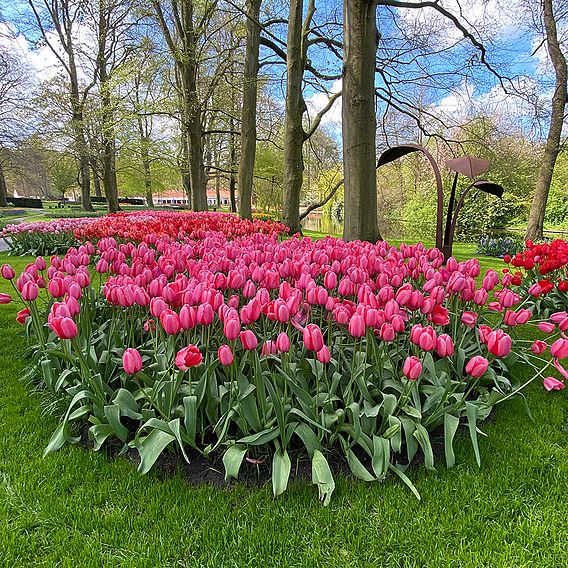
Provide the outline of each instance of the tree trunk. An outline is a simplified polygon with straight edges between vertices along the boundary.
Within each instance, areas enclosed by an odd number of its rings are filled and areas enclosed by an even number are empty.
[[[72,109],[71,125],[74,134],[75,152],[77,156],[79,167],[79,180],[81,195],[82,208],[86,211],[94,211],[90,197],[90,181],[89,162],[90,158],[85,131],[83,116],[83,105],[80,101],[77,79],[72,77],[71,84],[70,100]],[[74,67],[71,67],[72,74],[76,73]]]
[[[182,118],[180,126],[181,141],[180,164],[179,162],[182,181],[183,190],[188,200],[188,207],[192,210],[192,199],[191,184],[189,164],[189,147],[187,134],[185,130],[185,119]],[[182,117],[184,112],[182,108]]]
[[[236,147],[234,129],[234,120],[232,115],[229,120],[230,133],[229,138],[229,147],[230,169],[229,191],[230,207],[230,211],[234,213],[237,209],[236,187],[237,183],[236,176]],[[252,190],[251,192],[251,203],[252,201]]]
[[[376,152],[375,145],[376,126],[375,103],[375,64],[377,45],[376,10],[376,0],[344,0],[344,45],[342,118],[345,216],[344,223],[344,239],[349,240],[359,239],[374,242],[380,239],[377,222]]]
[[[306,107],[302,94],[304,63],[302,43],[303,33],[302,27],[303,5],[303,0],[291,0],[287,42],[287,75],[285,109],[284,142],[284,182],[282,212],[282,221],[294,234],[300,230],[299,211],[304,166],[303,157],[303,145],[305,137],[302,120]]]
[[[137,118],[140,140],[140,156],[143,170],[147,207],[154,207],[152,187],[152,182],[150,162],[149,147],[150,143],[147,126],[145,127],[142,117],[139,114]]]
[[[239,196],[239,213],[242,218],[252,219],[252,194],[256,147],[257,84],[259,65],[259,47],[261,30],[258,24],[262,0],[247,0],[246,7],[247,15],[246,30],[247,34],[244,66],[241,135],[241,154],[238,174]]]
[[[100,180],[98,172],[95,158],[90,158],[89,162],[93,180],[93,184],[94,188],[95,196],[102,197],[102,193],[100,184]]]
[[[564,113],[567,97],[567,80],[568,76],[566,60],[559,43],[553,9],[553,0],[543,0],[543,13],[548,51],[555,71],[555,90],[552,101],[552,110],[549,130],[536,184],[535,192],[530,210],[526,234],[526,239],[539,240],[543,239],[543,231],[546,206],[554,171],[555,164],[559,151],[564,117]]]
[[[7,198],[7,187],[4,174],[3,166],[0,161],[0,207],[8,207]]]

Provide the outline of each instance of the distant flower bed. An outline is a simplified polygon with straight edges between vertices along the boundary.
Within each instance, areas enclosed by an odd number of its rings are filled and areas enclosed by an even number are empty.
[[[486,236],[479,239],[477,246],[477,253],[487,256],[491,256],[499,258],[502,258],[506,255],[513,255],[522,250],[523,244],[516,240],[509,237],[499,238],[501,237],[490,237]]]
[[[265,234],[270,235],[286,233],[287,229],[283,224],[272,221],[256,219],[252,221],[244,220],[234,214],[217,212],[136,211],[91,218],[64,218],[46,222],[10,224],[5,227],[0,234],[8,243],[13,254],[23,255],[28,254],[35,255],[64,254],[70,246],[77,245],[86,240],[97,240],[104,237],[112,236],[121,240],[133,242],[154,242],[159,238],[167,238],[180,241],[198,238],[212,231],[221,233],[230,239],[253,234]]]
[[[222,455],[227,480],[238,476],[243,461],[270,466],[274,496],[286,490],[294,458],[308,459],[321,499],[327,504],[336,484],[328,459],[331,452],[342,454],[354,476],[369,482],[394,473],[416,492],[405,470],[421,451],[427,469],[436,467],[430,433],[443,431],[443,452],[447,468],[455,464],[453,441],[460,424],[466,424],[476,459],[480,463],[478,426],[495,405],[518,394],[533,378],[545,376],[541,368],[524,385],[506,371],[510,363],[522,359],[528,366],[549,347],[543,340],[529,351],[515,337],[515,327],[529,324],[533,313],[522,304],[522,296],[511,289],[511,278],[489,270],[479,284],[479,261],[458,262],[451,257],[444,266],[441,252],[419,245],[392,247],[385,242],[374,244],[327,238],[317,241],[296,238],[278,241],[279,224],[247,223],[223,214],[122,214],[72,227],[77,237],[99,239],[69,249],[63,257],[53,256],[48,265],[40,258],[17,277],[9,266],[2,267],[2,277],[13,281],[23,308],[17,316],[28,332],[37,363],[36,381],[42,389],[67,402],[68,407],[45,452],[78,441],[76,424],[86,424],[95,450],[110,440],[139,452],[141,473],[149,471],[163,452],[177,451],[184,457]],[[568,355],[568,341],[561,337],[550,347],[555,362]],[[545,377],[545,388],[560,389],[563,380]],[[114,236],[135,241],[121,243]],[[5,294],[0,303],[12,301]]]

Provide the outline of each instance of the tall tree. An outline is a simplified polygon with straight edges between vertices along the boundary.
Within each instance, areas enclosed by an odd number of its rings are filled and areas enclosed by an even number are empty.
[[[27,0],[33,12],[38,30],[43,40],[57,59],[65,71],[69,81],[68,88],[68,95],[72,113],[71,120],[71,125],[74,135],[75,151],[79,164],[79,176],[81,191],[81,198],[83,209],[87,211],[93,211],[90,197],[89,154],[84,122],[84,113],[87,96],[94,83],[81,85],[79,78],[78,63],[79,43],[76,38],[77,27],[86,17],[86,4],[82,2],[74,2],[70,0],[43,0],[39,3],[35,0]],[[40,8],[35,4],[42,4]]]
[[[209,0],[199,4],[200,14],[196,13],[196,3],[192,0],[169,0],[166,11],[166,0],[152,0],[157,19],[176,67],[181,110],[181,125],[182,157],[188,162],[191,191],[191,205],[194,210],[207,210],[206,178],[203,151],[202,116],[202,107],[198,91],[199,54],[207,31],[207,27],[217,5],[217,0]]]
[[[538,240],[543,238],[543,228],[547,201],[552,181],[555,165],[560,149],[561,138],[567,98],[567,84],[568,76],[566,59],[560,44],[552,0],[542,0],[542,11],[545,33],[545,38],[549,55],[553,65],[555,74],[555,88],[552,100],[552,109],[549,128],[543,156],[541,161],[534,195],[531,206],[526,233],[526,239]]]
[[[259,59],[259,50],[261,29],[259,19],[262,0],[246,0],[246,44],[243,77],[243,92],[241,130],[241,153],[238,176],[239,194],[239,213],[242,218],[252,219],[252,194],[257,133],[256,125]]]
[[[377,222],[376,149],[375,141],[376,131],[375,98],[375,66],[368,63],[375,61],[378,41],[376,22],[376,0],[344,0],[344,39],[342,119],[345,209],[344,226],[344,239],[349,240],[360,239],[374,242],[380,238]]]
[[[304,74],[308,64],[308,50],[310,43],[311,23],[316,9],[315,0],[308,0],[306,16],[303,20],[304,0],[291,0],[288,27],[286,57],[286,86],[284,140],[284,183],[282,209],[282,220],[292,232],[300,231],[300,202],[304,168],[303,151],[305,142],[312,136],[319,126],[323,117],[331,108],[341,93],[332,94],[324,106],[315,116],[306,129],[304,127],[304,116],[308,109],[303,94]]]

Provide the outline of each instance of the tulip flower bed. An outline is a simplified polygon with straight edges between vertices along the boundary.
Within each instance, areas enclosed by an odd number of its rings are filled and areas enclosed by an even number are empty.
[[[285,234],[288,230],[283,224],[268,220],[255,219],[251,222],[229,213],[210,212],[135,211],[135,212],[121,213],[94,218],[66,218],[45,222],[24,223],[7,225],[0,234],[7,242],[13,255],[38,255],[63,254],[72,246],[77,246],[85,240],[95,241],[101,238],[111,236],[123,241],[140,242],[145,239],[150,241],[167,238],[174,240],[198,239],[210,232],[220,232],[230,239],[259,233],[270,235]]]
[[[519,305],[521,297],[499,281],[497,272],[489,270],[478,287],[479,265],[475,259],[459,263],[452,258],[444,265],[441,252],[418,245],[396,247],[328,238],[316,241],[294,238],[279,242],[277,236],[258,233],[240,237],[200,231],[198,240],[185,235],[180,243],[165,235],[148,234],[139,244],[121,243],[100,233],[96,246],[89,241],[51,260],[48,267],[41,257],[18,276],[5,264],[1,276],[15,282],[15,288],[25,305],[17,317],[28,333],[37,363],[36,384],[53,398],[66,401],[67,409],[45,452],[52,452],[67,442],[78,442],[77,426],[86,423],[95,450],[111,439],[140,453],[140,472],[148,472],[163,452],[178,452],[187,461],[198,455],[222,455],[226,478],[237,478],[243,459],[256,464],[270,463],[274,495],[285,491],[294,459],[311,459],[312,478],[324,503],[328,502],[336,484],[327,457],[340,451],[354,475],[366,481],[382,480],[390,471],[415,490],[404,470],[420,453],[427,469],[434,469],[435,454],[430,435],[441,431],[446,466],[455,465],[453,442],[460,423],[466,426],[479,464],[478,425],[497,404],[516,395],[543,370],[522,385],[507,373],[507,365],[522,356],[529,365],[540,347],[524,353],[513,339],[511,329],[528,323],[532,313]],[[564,357],[564,343],[555,350],[557,358]]]
[[[563,240],[555,240],[549,243],[534,244],[531,240],[526,242],[526,249],[513,256],[507,254],[503,260],[512,267],[503,270],[508,273],[507,282],[517,289],[520,294],[527,297],[528,304],[534,306],[534,310],[545,316],[556,311],[568,309],[568,242]]]

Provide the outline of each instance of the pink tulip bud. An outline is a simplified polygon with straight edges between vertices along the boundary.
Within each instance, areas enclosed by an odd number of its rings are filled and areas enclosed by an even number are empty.
[[[239,337],[242,345],[245,350],[255,350],[258,345],[258,340],[253,331],[251,330],[245,330],[240,333]]]
[[[279,352],[280,352],[284,353],[289,351],[290,347],[290,340],[287,334],[288,333],[283,332],[278,335],[276,342],[276,346]]]
[[[511,337],[501,329],[493,331],[487,335],[487,348],[490,353],[498,357],[506,357],[509,353],[511,351],[512,341]]]
[[[308,324],[303,331],[303,340],[305,345],[308,350],[318,352],[324,345],[324,341],[322,333],[320,328],[315,324]]]
[[[441,357],[451,357],[454,353],[454,345],[451,337],[447,334],[441,334],[436,341],[436,353]]]
[[[75,323],[71,318],[67,317],[53,317],[48,323],[49,326],[59,339],[71,339],[77,336],[78,331],[77,327]]]
[[[382,341],[389,342],[394,341],[396,334],[395,330],[393,325],[385,322],[381,325],[379,334]]]
[[[37,270],[42,271],[46,269],[46,263],[43,257],[37,257],[35,263]]]
[[[201,325],[209,325],[213,322],[214,316],[214,311],[212,305],[208,303],[206,304],[202,304],[198,307],[197,312],[197,322]]]
[[[10,294],[2,293],[0,293],[0,304],[9,304],[12,300],[12,298]]]
[[[23,300],[28,301],[35,301],[39,293],[39,289],[36,283],[31,281],[27,281],[22,287],[21,294]]]
[[[410,380],[414,380],[418,379],[422,372],[422,365],[419,359],[415,356],[410,356],[405,359],[403,367],[403,374]]]
[[[238,338],[241,331],[241,325],[239,319],[235,317],[230,318],[225,320],[224,325],[224,334],[226,338],[230,341],[234,341]]]
[[[0,270],[1,272],[2,277],[7,280],[12,280],[15,276],[15,272],[11,265],[7,264],[3,264]]]
[[[479,378],[486,372],[489,365],[488,360],[484,357],[478,355],[469,360],[465,368],[466,373],[474,378]]]
[[[349,325],[349,332],[351,336],[355,338],[359,338],[364,336],[366,331],[365,321],[363,317],[359,314],[354,314],[351,318]]]
[[[331,356],[329,348],[325,345],[317,352],[316,356],[318,361],[324,364],[326,364],[330,362],[331,358]]]
[[[218,352],[218,356],[220,363],[224,366],[229,366],[233,364],[234,358],[233,352],[229,346],[224,344],[219,347]]]
[[[551,355],[556,358],[561,359],[568,357],[568,340],[562,338],[558,338],[552,345],[550,349]]]
[[[563,312],[557,312],[553,314],[551,314],[550,319],[553,323],[558,323],[568,317],[568,313],[565,311],[561,311]]]
[[[129,348],[124,351],[123,356],[123,367],[126,373],[130,375],[134,375],[142,370],[143,365],[141,356],[137,349],[133,348]]]
[[[169,335],[173,335],[177,334],[180,330],[180,324],[179,317],[177,313],[170,309],[164,309],[160,314],[159,318],[162,326],[165,332]]]

